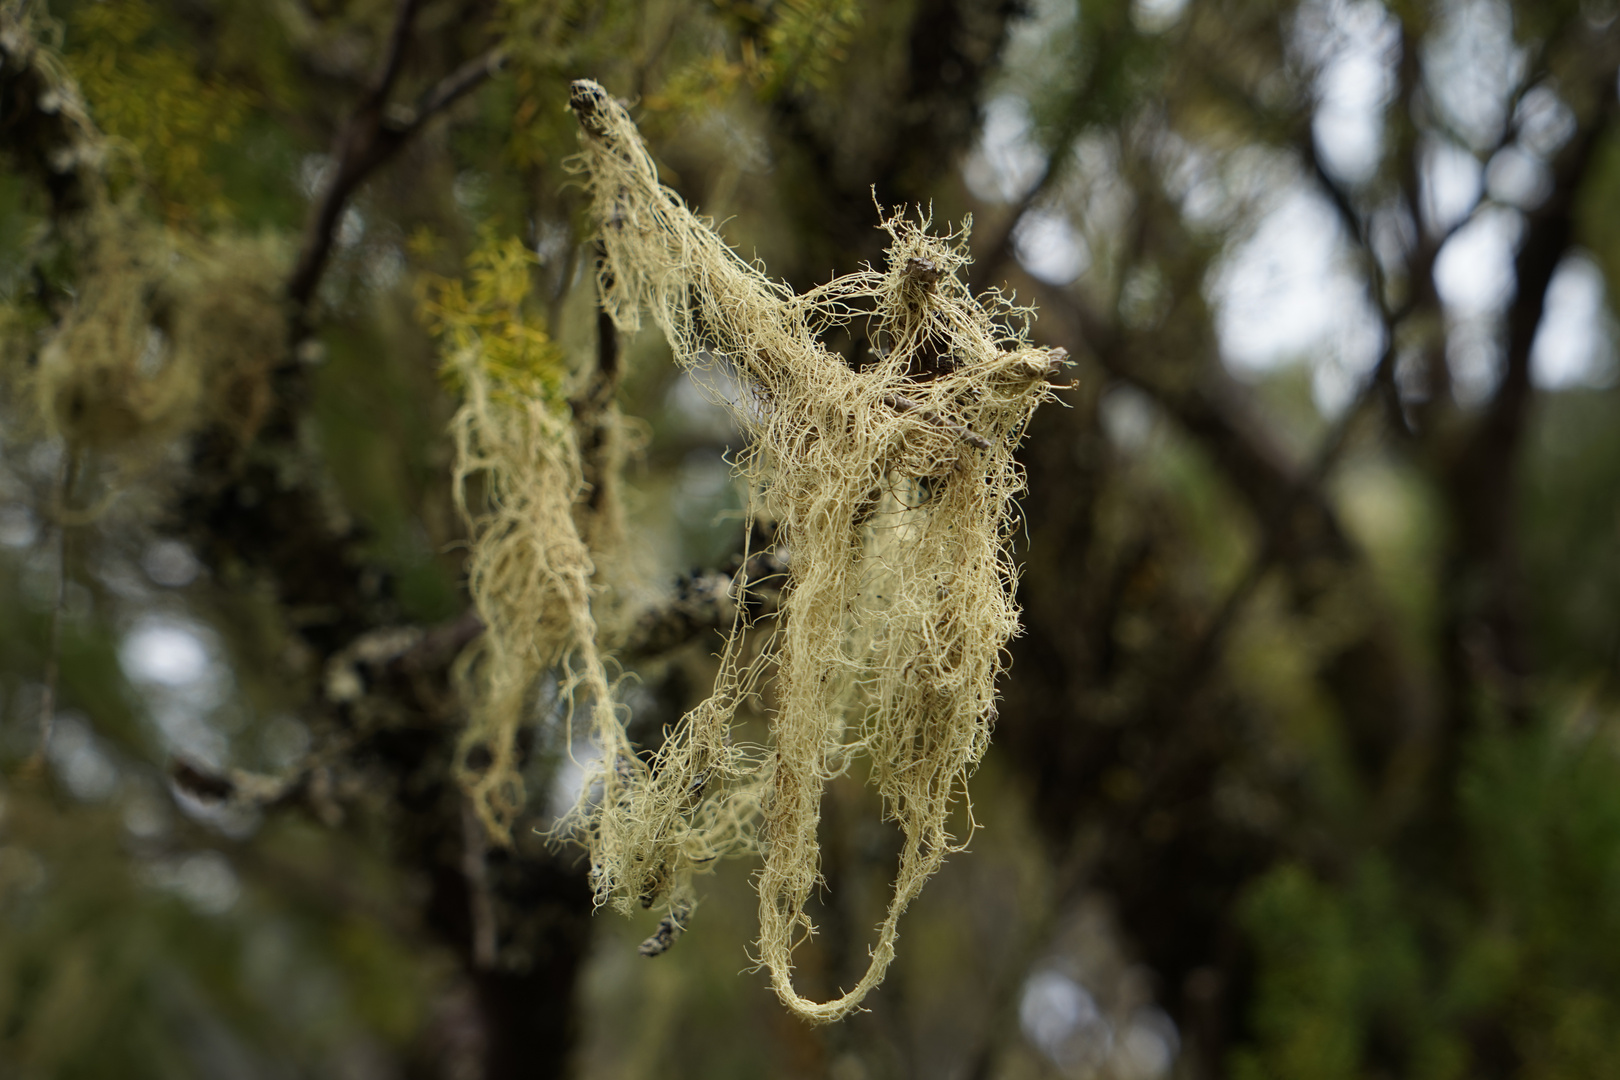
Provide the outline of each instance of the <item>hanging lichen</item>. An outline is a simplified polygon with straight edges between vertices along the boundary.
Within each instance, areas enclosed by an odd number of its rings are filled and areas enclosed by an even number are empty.
[[[881,980],[894,954],[899,917],[957,843],[947,822],[989,740],[1004,645],[1018,628],[1007,540],[1022,479],[1012,453],[1064,362],[1061,352],[1030,347],[1025,340],[1029,311],[972,296],[957,274],[967,262],[966,231],[939,238],[896,214],[881,222],[892,241],[885,270],[864,269],[798,296],[743,260],[664,186],[627,112],[595,83],[573,85],[572,105],[584,130],[583,170],[606,254],[600,284],[605,306],[622,331],[633,332],[646,309],[687,368],[721,358],[748,390],[732,408],[750,443],[737,465],[750,484],[750,519],[775,521],[792,554],[778,631],[761,656],[745,663],[738,626],[727,643],[713,695],[686,716],[648,766],[630,752],[611,713],[599,710],[595,736],[605,755],[588,781],[573,820],[590,844],[598,899],[664,905],[677,932],[691,906],[690,877],[720,856],[761,848],[759,951],[778,994],[796,1013],[819,1022],[843,1017]],[[824,785],[862,757],[904,839],[894,891],[865,975],[847,993],[825,1004],[805,999],[792,986],[792,949],[812,928],[804,908],[820,877],[816,831]],[[776,678],[770,747],[751,747],[731,738],[733,713],[771,664]],[[876,355],[857,371],[821,343],[828,331],[859,321]]]
[[[250,442],[269,406],[271,368],[284,357],[287,325],[277,274],[286,266],[286,250],[271,240],[223,235],[204,241],[142,222],[126,211],[103,207],[92,212],[82,227],[85,249],[77,298],[41,351],[36,379],[42,411],[63,438],[84,449],[124,448],[135,461],[210,421]]]
[[[452,492],[472,534],[467,587],[486,630],[458,661],[456,673],[471,714],[457,754],[456,773],[491,835],[504,841],[525,800],[517,736],[530,713],[537,680],[546,670],[559,669],[564,714],[571,717],[577,700],[590,705],[596,730],[622,731],[613,711],[612,692],[600,653],[592,600],[596,562],[590,541],[605,548],[616,512],[609,498],[595,500],[597,512],[584,515],[586,487],[570,402],[573,377],[532,307],[530,268],[536,259],[517,241],[486,236],[469,259],[469,286],[457,281],[438,282],[424,301],[424,312],[448,352],[444,373],[463,398],[451,426],[456,452]],[[468,490],[475,477],[483,486],[475,498]]]
[[[78,270],[69,304],[53,303],[30,320],[19,316],[17,298],[6,297],[6,323],[52,320],[56,326],[38,340],[37,363],[11,364],[3,373],[16,389],[36,396],[39,416],[76,451],[119,451],[109,458],[126,474],[154,457],[176,439],[211,423],[249,443],[270,405],[270,369],[286,357],[287,317],[280,285],[288,261],[286,247],[270,239],[222,232],[206,237],[148,220],[141,211],[148,191],[138,186],[116,198],[109,192],[108,169],[134,164],[127,141],[106,136],[92,120],[79,86],[50,41],[60,39],[62,28],[39,11],[13,5],[0,13],[0,46],[12,76],[34,96],[39,114],[55,118],[53,145],[42,146],[47,184],[59,202],[50,230],[34,238],[36,255],[59,245]],[[34,361],[31,347],[14,350]]]

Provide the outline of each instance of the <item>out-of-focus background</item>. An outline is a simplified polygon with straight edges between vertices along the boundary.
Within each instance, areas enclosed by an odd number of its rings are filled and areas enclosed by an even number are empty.
[[[1009,1077],[1207,1078],[1600,1078],[1620,1063],[1620,410],[1614,312],[1620,271],[1620,25],[1614,0],[58,0],[5,0],[0,18],[0,1073],[16,1078]],[[974,288],[1002,287],[1039,308],[1035,339],[1071,351],[1077,385],[1038,416],[1022,454],[1029,480],[1016,541],[1024,615],[990,753],[972,783],[978,831],[906,914],[896,966],[861,1015],[823,1029],[790,1018],[750,962],[756,905],[746,860],[703,878],[692,927],[666,957],[636,955],[654,920],[593,913],[579,853],[539,838],[575,786],[550,684],[539,686],[524,748],[531,799],[512,850],[488,846],[449,772],[462,713],[445,672],[471,636],[446,426],[459,394],[422,312],[451,280],[493,304],[480,316],[539,328],[583,369],[597,354],[593,261],[566,87],[590,76],[630,103],[667,180],[739,249],[800,290],[883,257],[877,204],[931,206],[936,226],[973,214]],[[639,432],[624,482],[641,602],[653,614],[733,570],[743,545],[723,377],[694,384],[653,331],[622,344],[621,406]],[[798,953],[802,987],[826,996],[861,972],[893,871],[897,836],[856,776],[827,791],[817,937]],[[621,693],[645,742],[706,692],[718,637],[692,622],[624,659]]]

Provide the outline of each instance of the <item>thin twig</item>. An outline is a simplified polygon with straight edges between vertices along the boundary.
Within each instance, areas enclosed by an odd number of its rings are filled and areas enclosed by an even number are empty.
[[[487,873],[487,844],[485,831],[470,800],[464,797],[461,801],[462,811],[462,872],[467,884],[471,933],[470,947],[474,969],[482,971],[493,970],[497,959],[498,943],[496,916]]]
[[[504,49],[496,48],[467,62],[439,82],[420,99],[410,119],[398,132],[402,138],[408,138],[416,133],[425,122],[451,105],[497,73],[505,66],[508,56]]]
[[[593,515],[602,511],[608,502],[616,467],[613,459],[617,450],[616,414],[613,405],[622,372],[619,340],[614,321],[598,296],[596,364],[583,391],[569,402],[581,459],[581,473],[585,484],[584,507]],[[598,244],[598,260],[605,260],[605,251]],[[599,289],[607,287],[608,282],[601,281],[599,272]]]
[[[693,909],[689,903],[680,903],[659,921],[653,934],[643,941],[638,948],[638,953],[644,957],[651,958],[662,955],[670,950],[687,927]]]
[[[387,100],[399,78],[410,37],[410,29],[421,0],[400,0],[384,58],[376,77],[333,143],[331,176],[312,209],[295,269],[288,282],[287,295],[300,311],[308,307],[328,261],[340,219],[350,197],[377,167],[390,158],[430,120],[500,70],[506,60],[506,52],[498,47],[458,68],[423,95],[414,107],[388,105]]]
[[[340,132],[332,150],[333,171],[327,185],[313,208],[296,268],[288,284],[288,297],[301,308],[307,306],[321,275],[334,238],[335,228],[349,196],[374,164],[375,146],[381,133],[384,104],[402,68],[403,57],[420,0],[399,0],[384,57],[374,81]]]
[[[667,653],[707,633],[724,632],[732,626],[740,603],[747,622],[775,613],[788,573],[787,563],[774,549],[766,549],[737,555],[732,569],[699,571],[678,578],[673,595],[645,609],[634,624],[620,650],[626,658],[650,657]]]
[[[1069,107],[1063,111],[1063,123],[1044,162],[1041,174],[1033,185],[1027,189],[1006,215],[993,240],[982,248],[975,272],[970,272],[972,290],[977,293],[988,287],[995,272],[1012,253],[1018,227],[1025,215],[1041,201],[1064,174],[1077,137],[1091,114],[1086,107],[1103,64],[1086,64],[1080,83],[1071,91]]]
[[[968,427],[945,418],[933,410],[925,408],[913,399],[896,394],[884,395],[883,401],[885,405],[899,413],[914,413],[924,422],[943,429],[955,435],[964,442],[979,449],[989,450],[992,445],[989,440]]]
[[[1047,193],[1060,175],[1060,158],[1067,158],[1070,142],[1066,140],[1048,158],[1041,175],[1008,212],[994,239],[986,246],[978,261],[978,272],[971,274],[971,288],[977,294],[989,286],[995,271],[1011,255],[1019,226],[1025,216]]]
[[[56,587],[49,624],[42,683],[39,720],[39,741],[34,754],[26,767],[30,772],[39,773],[44,771],[54,727],[56,701],[59,678],[61,640],[69,573],[68,516],[67,510],[80,465],[80,453],[76,447],[70,445],[65,449],[57,484],[54,529],[57,570]]]

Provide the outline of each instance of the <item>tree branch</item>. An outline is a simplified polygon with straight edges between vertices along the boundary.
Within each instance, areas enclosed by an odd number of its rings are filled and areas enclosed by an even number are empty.
[[[1280,520],[1286,524],[1278,554],[1286,559],[1324,553],[1343,558],[1350,550],[1334,513],[1320,493],[1310,490],[1297,468],[1261,425],[1248,418],[1235,388],[1229,387],[1217,370],[1205,370],[1199,378],[1173,381],[1153,378],[1131,359],[1132,343],[1079,295],[1036,281],[1033,289],[1043,316],[1061,324],[1061,337],[1085,343],[1095,360],[1112,375],[1147,394],[1204,446],[1261,522]]]
[[[1544,313],[1547,287],[1573,240],[1575,202],[1598,147],[1617,110],[1612,88],[1590,122],[1581,127],[1552,163],[1553,191],[1546,201],[1527,217],[1524,239],[1515,258],[1516,293],[1507,318],[1508,339],[1505,376],[1489,408],[1487,421],[1477,437],[1480,442],[1503,440],[1517,444],[1531,392],[1530,373],[1532,347]],[[1602,82],[1611,88],[1615,77],[1612,68]]]
[[[449,107],[499,72],[506,64],[509,56],[503,48],[495,48],[481,56],[468,61],[442,80],[421,97],[398,132],[402,140],[409,139],[431,118]]]
[[[596,363],[584,390],[569,402],[581,458],[581,471],[585,486],[583,508],[590,517],[581,522],[588,530],[597,514],[609,505],[610,487],[615,483],[621,454],[618,436],[617,414],[613,406],[622,371],[620,348],[616,327],[608,311],[598,303]],[[598,244],[598,260],[606,257]]]
[[[1188,693],[1218,657],[1221,645],[1237,617],[1283,552],[1287,542],[1290,517],[1307,498],[1326,507],[1326,500],[1322,493],[1325,484],[1348,442],[1354,426],[1384,385],[1384,363],[1382,359],[1378,368],[1368,377],[1356,399],[1324,438],[1309,468],[1294,481],[1273,513],[1262,521],[1259,547],[1244,575],[1230,591],[1194,646],[1179,680],[1179,693]],[[1384,351],[1387,358],[1394,355],[1391,346]],[[1348,555],[1348,544],[1343,554]]]
[[[1556,270],[1574,243],[1575,208],[1581,187],[1620,107],[1615,98],[1616,61],[1611,55],[1592,79],[1596,102],[1552,164],[1553,190],[1543,204],[1527,215],[1522,243],[1515,259],[1516,294],[1507,312],[1507,344],[1503,379],[1483,413],[1442,466],[1451,523],[1445,592],[1444,657],[1452,739],[1472,728],[1479,685],[1495,686],[1497,701],[1517,723],[1530,720],[1525,690],[1532,663],[1524,636],[1524,597],[1515,539],[1514,475],[1534,394],[1531,376],[1533,343],[1545,313],[1546,294]]]
[[[970,287],[976,293],[988,288],[992,281],[995,270],[1004,264],[1012,253],[1018,227],[1023,218],[1048,192],[1062,175],[1079,128],[1078,119],[1084,115],[1079,105],[1095,80],[1097,68],[1094,64],[1087,71],[1083,84],[1066,114],[1068,122],[1046,159],[1040,177],[1014,204],[990,243],[982,248],[974,269],[970,274]]]
[[[788,572],[787,560],[770,547],[744,556],[739,554],[728,569],[700,571],[680,577],[670,598],[643,610],[620,650],[627,659],[647,658],[666,653],[704,635],[728,630],[736,619],[740,602],[745,620],[752,621],[775,612]],[[758,530],[754,539],[763,540],[763,530]]]
[[[59,218],[81,211],[89,205],[92,190],[99,182],[95,129],[73,84],[63,84],[49,65],[38,62],[39,47],[26,16],[20,16],[14,6],[0,12],[0,140],[21,165],[43,183],[51,203],[52,217]]]
[[[883,401],[886,406],[898,413],[905,414],[914,413],[924,422],[942,429],[954,435],[962,441],[979,449],[990,449],[992,445],[988,439],[964,425],[959,424],[941,416],[935,411],[923,408],[913,399],[895,394],[884,395]]]
[[[367,98],[367,104],[380,109],[397,80],[403,65],[404,55],[409,45],[411,25],[423,0],[397,0],[396,10],[383,60]]]
[[[499,47],[461,66],[421,96],[415,107],[387,105],[387,101],[399,77],[410,38],[410,28],[421,0],[400,0],[382,64],[372,85],[338,135],[331,154],[331,174],[311,210],[297,263],[287,285],[287,295],[301,313],[308,308],[328,261],[338,225],[349,198],[368,177],[419,132],[427,122],[496,73],[506,62],[506,52]]]

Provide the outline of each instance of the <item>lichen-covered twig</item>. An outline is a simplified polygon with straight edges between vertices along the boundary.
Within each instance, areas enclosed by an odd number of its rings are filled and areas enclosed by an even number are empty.
[[[740,614],[748,623],[775,612],[789,571],[785,558],[773,549],[738,558],[732,568],[697,571],[679,578],[669,596],[642,611],[632,625],[620,651],[627,660],[660,655],[707,634],[727,633],[736,623]]]
[[[898,394],[884,395],[883,402],[898,413],[914,413],[925,422],[939,427],[949,432],[971,446],[986,450],[991,448],[990,441],[964,425],[946,419],[912,399]]]
[[[662,955],[668,951],[685,931],[692,912],[692,906],[688,903],[682,903],[661,918],[653,934],[643,941],[637,949],[641,956],[650,958]]]

